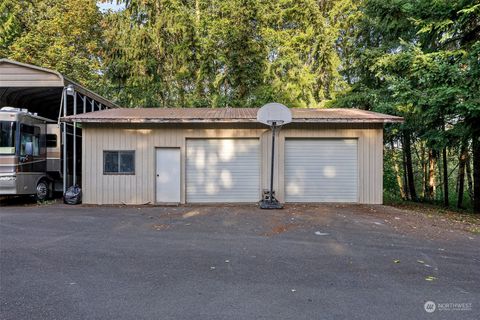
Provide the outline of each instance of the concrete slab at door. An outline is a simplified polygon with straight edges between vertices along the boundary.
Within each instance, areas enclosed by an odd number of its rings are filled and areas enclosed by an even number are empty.
[[[156,148],[156,203],[180,203],[180,191],[181,173],[180,148]]]

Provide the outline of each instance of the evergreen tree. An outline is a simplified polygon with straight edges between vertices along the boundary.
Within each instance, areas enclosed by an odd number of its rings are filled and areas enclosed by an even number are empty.
[[[340,62],[336,49],[337,39],[345,17],[345,9],[349,7],[350,1],[283,0],[279,1],[253,0],[230,0],[226,1],[206,0],[175,1],[171,0],[146,0],[142,1],[122,1],[126,9],[108,15],[105,21],[106,49],[105,53],[106,73],[112,84],[111,91],[125,105],[136,106],[193,107],[197,106],[216,107],[231,106],[235,107],[256,106],[273,100],[281,102],[293,107],[318,107],[334,97],[336,92],[345,88],[345,83],[337,71]]]
[[[452,1],[414,0],[366,0],[358,2],[360,13],[356,17],[356,27],[350,30],[343,42],[349,53],[342,57],[345,64],[343,75],[351,81],[351,90],[337,99],[333,105],[356,107],[404,116],[406,120],[402,126],[389,128],[387,139],[400,140],[405,154],[405,185],[409,186],[411,198],[415,198],[416,188],[428,178],[425,170],[420,170],[424,176],[413,175],[415,163],[410,160],[414,148],[425,143],[430,150],[430,161],[436,162],[436,155],[442,154],[443,201],[448,205],[448,189],[452,166],[448,166],[452,152],[458,152],[458,145],[473,144],[473,155],[478,137],[480,105],[477,98],[480,92],[479,79],[480,4],[472,0]],[[416,158],[419,166],[427,167],[419,154]],[[480,168],[480,159],[474,158],[474,168]],[[430,187],[434,189],[437,182],[434,175]],[[430,179],[436,170],[430,170]],[[479,189],[475,198],[480,199]]]

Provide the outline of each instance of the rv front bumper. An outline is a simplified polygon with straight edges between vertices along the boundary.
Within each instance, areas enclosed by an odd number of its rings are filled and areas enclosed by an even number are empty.
[[[14,175],[0,175],[0,195],[13,195],[17,194],[17,177]]]

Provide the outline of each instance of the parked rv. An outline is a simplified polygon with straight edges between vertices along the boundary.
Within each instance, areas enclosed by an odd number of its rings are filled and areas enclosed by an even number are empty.
[[[57,122],[39,116],[35,113],[31,113],[26,109],[3,107],[0,111],[0,195],[35,195],[38,200],[44,200],[52,196],[54,191],[62,191],[61,136],[61,131]]]

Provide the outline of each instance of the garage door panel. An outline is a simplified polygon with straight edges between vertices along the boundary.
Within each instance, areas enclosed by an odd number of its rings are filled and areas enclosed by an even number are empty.
[[[285,142],[285,194],[286,202],[358,202],[358,172],[357,149],[357,139],[287,139]]]
[[[260,180],[260,144],[258,139],[188,139],[187,144],[186,189],[186,194],[187,202],[196,203],[207,202],[255,202],[259,200]]]

